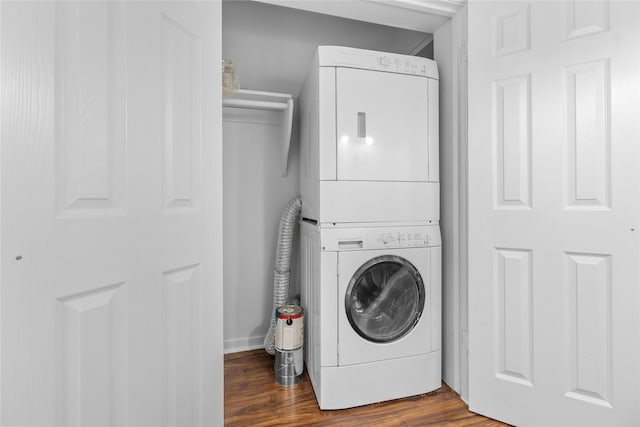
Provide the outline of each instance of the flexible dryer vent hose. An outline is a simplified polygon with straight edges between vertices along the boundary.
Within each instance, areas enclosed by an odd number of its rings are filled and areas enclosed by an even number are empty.
[[[301,198],[298,196],[291,200],[284,211],[280,221],[279,228],[275,263],[273,309],[271,313],[270,327],[264,340],[265,351],[271,355],[275,353],[274,347],[276,323],[275,310],[279,307],[289,303],[289,292],[290,272],[291,256],[293,244],[294,231],[300,214],[301,206]]]

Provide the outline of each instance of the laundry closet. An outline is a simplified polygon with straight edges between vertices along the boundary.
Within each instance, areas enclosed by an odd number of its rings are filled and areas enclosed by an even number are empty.
[[[300,193],[299,94],[318,45],[339,45],[436,59],[439,78],[440,227],[442,238],[442,377],[475,412],[516,425],[640,425],[640,340],[640,126],[640,2],[632,0],[483,1],[479,0],[263,0],[259,1],[184,1],[0,2],[2,125],[0,156],[0,425],[222,425],[224,409],[223,353],[261,347],[269,323],[278,220],[288,201]],[[241,85],[273,109],[223,108],[221,59],[232,61]],[[292,295],[300,293],[298,248],[293,248]],[[365,365],[367,351],[352,352]],[[277,2],[309,10],[279,7]]]
[[[242,88],[253,90],[292,94],[294,101],[294,122],[287,154],[285,112],[225,107],[223,112],[224,180],[224,244],[225,352],[260,348],[267,330],[272,309],[274,259],[279,218],[288,201],[299,193],[299,109],[298,98],[318,45],[334,45],[405,54],[415,54],[433,58],[432,34],[380,25],[254,2],[223,2],[223,56],[233,62]],[[296,238],[292,276],[292,295],[299,294],[298,243]]]
[[[638,112],[638,4],[634,2],[585,1],[472,2],[433,28],[433,49],[440,76],[440,144],[441,218],[443,261],[443,379],[471,403],[470,409],[516,424],[552,422],[529,409],[536,406],[554,408],[551,417],[559,423],[635,424],[639,417],[632,400],[637,394],[638,315],[623,307],[629,303],[638,306],[637,271],[632,260],[638,251],[637,149],[638,130],[628,112]],[[225,349],[256,348],[268,323],[259,319],[271,310],[269,285],[278,214],[288,199],[298,194],[297,177],[300,166],[294,129],[285,177],[280,153],[271,153],[271,167],[266,167],[266,145],[258,145],[256,135],[280,136],[264,119],[243,119],[224,113],[225,138]],[[238,75],[247,82],[267,67],[300,68],[300,77],[311,60],[314,44],[335,44],[408,54],[424,35],[329,17],[256,4],[232,2],[223,6],[223,55],[233,61],[240,51],[252,52],[250,71],[238,56]],[[274,71],[270,82],[254,89],[298,94],[300,80],[292,87]],[[250,160],[238,151],[242,132],[256,145],[244,152],[264,153],[262,161]],[[310,40],[314,21],[327,30],[327,36],[337,37],[344,23],[345,38]],[[272,171],[270,186],[264,190],[265,180],[254,182],[240,170]],[[385,2],[414,10],[447,3]],[[308,39],[308,52],[297,58],[293,51]],[[273,50],[257,41],[271,38]],[[630,353],[614,344],[628,341]],[[384,1],[370,1],[366,7],[378,7]],[[254,247],[253,259],[242,248]],[[264,215],[253,215],[259,206],[265,209]],[[631,372],[632,381],[623,380]]]

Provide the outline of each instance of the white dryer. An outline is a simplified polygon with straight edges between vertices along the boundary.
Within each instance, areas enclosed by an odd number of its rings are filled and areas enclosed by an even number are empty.
[[[359,227],[341,226],[320,226],[313,222],[303,221],[301,226],[302,244],[302,303],[307,308],[306,353],[308,371],[320,409],[340,409],[425,393],[441,386],[441,240],[438,226],[411,225],[394,225]]]
[[[439,221],[438,88],[438,74],[435,62],[425,58],[335,46],[319,46],[299,98],[301,127],[301,156],[300,181],[302,200],[302,216],[323,223],[406,221]]]

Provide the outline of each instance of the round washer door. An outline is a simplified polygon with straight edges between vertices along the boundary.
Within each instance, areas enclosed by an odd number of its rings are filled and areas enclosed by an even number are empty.
[[[400,257],[391,255],[384,255],[370,260],[361,266],[351,279],[347,287],[345,299],[345,306],[348,320],[351,326],[360,336],[369,341],[379,343],[384,343],[396,341],[411,331],[418,322],[425,306],[425,287],[422,279],[416,268],[408,261]]]

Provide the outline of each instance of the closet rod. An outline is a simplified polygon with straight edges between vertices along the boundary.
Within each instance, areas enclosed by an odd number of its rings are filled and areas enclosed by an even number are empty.
[[[292,99],[290,94],[262,91],[243,89],[238,89],[236,92],[236,96],[247,96],[249,97],[254,96],[272,98],[277,98],[285,100],[288,99]]]
[[[259,101],[255,100],[233,99],[227,99],[223,101],[223,106],[228,107],[243,108],[265,110],[269,110],[282,111],[288,109],[288,103],[280,102]]]

